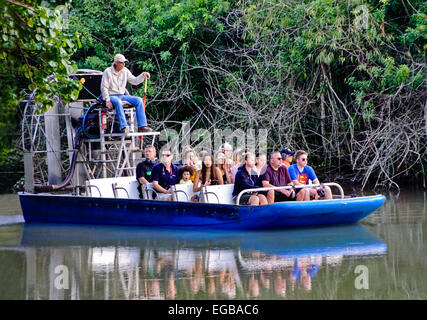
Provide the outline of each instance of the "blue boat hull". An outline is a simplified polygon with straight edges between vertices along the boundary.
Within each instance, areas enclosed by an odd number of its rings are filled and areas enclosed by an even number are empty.
[[[173,202],[146,200],[103,198],[99,198],[63,195],[19,193],[19,196],[24,217],[26,222],[70,223],[83,224],[130,225],[156,227],[203,228],[220,229],[275,229],[351,223],[359,221],[378,209],[385,202],[385,197],[381,195],[343,199],[303,202],[283,202],[262,206],[245,206],[195,203],[187,202]]]

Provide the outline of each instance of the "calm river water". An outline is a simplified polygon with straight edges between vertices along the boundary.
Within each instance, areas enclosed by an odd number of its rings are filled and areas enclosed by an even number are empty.
[[[160,230],[131,227],[32,224],[16,223],[22,220],[17,195],[0,195],[0,299],[229,299],[427,299],[427,197],[424,191],[402,192],[398,195],[388,194],[385,205],[361,223],[353,225],[291,230],[252,232]]]

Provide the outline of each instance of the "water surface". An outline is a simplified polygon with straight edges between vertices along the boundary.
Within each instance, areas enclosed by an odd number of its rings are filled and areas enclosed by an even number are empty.
[[[362,223],[353,225],[271,231],[199,231],[152,229],[133,227],[44,224],[10,224],[10,219],[21,213],[16,195],[0,196],[0,299],[213,299],[427,299],[427,281],[424,273],[427,267],[427,243],[426,234],[427,197],[424,192],[414,191],[397,195],[388,194],[386,204]]]

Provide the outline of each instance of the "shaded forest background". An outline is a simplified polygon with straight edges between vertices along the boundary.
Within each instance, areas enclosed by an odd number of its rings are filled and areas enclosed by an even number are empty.
[[[147,99],[149,125],[159,130],[167,127],[179,130],[183,121],[189,121],[193,130],[201,128],[260,129],[269,128],[268,151],[286,146],[310,152],[310,163],[326,180],[351,181],[364,186],[368,183],[390,187],[406,181],[416,181],[425,187],[427,170],[427,87],[426,83],[427,23],[427,3],[423,1],[386,0],[376,1],[291,0],[287,1],[149,0],[110,1],[74,0],[67,8],[66,22],[61,30],[40,40],[33,35],[34,46],[27,49],[32,61],[22,61],[22,45],[13,51],[13,43],[0,45],[1,79],[9,85],[1,92],[0,119],[0,173],[22,169],[20,151],[14,144],[19,125],[19,106],[16,102],[23,94],[22,89],[41,86],[39,102],[46,106],[46,96],[59,92],[67,102],[74,98],[79,85],[66,80],[66,74],[77,67],[103,70],[111,64],[114,53],[123,53],[129,61],[128,67],[135,75],[147,70],[152,74]],[[17,58],[12,63],[33,66],[36,73],[42,71],[39,82],[32,80],[26,68],[10,70],[10,61],[14,54]],[[64,1],[21,1],[33,7],[55,7]],[[43,77],[55,73],[63,85],[49,87],[43,84]],[[33,27],[28,25],[21,30],[36,28],[52,29],[39,21],[33,21]],[[143,86],[130,88],[132,94],[143,96]],[[57,53],[48,48],[54,40],[59,41]],[[49,59],[35,59],[41,54],[50,54]],[[11,32],[3,26],[3,36]],[[24,41],[31,33],[21,35]],[[3,64],[9,67],[8,72],[4,72]],[[4,5],[12,8],[11,0]]]

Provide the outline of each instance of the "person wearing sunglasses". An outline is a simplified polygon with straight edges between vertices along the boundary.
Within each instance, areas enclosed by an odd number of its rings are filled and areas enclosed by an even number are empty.
[[[318,184],[320,183],[312,167],[307,165],[308,159],[308,153],[302,150],[298,150],[295,155],[295,161],[297,162],[289,167],[289,173],[294,184],[295,185],[308,185],[310,180],[311,180],[313,184]],[[326,187],[304,188],[297,188],[297,200],[306,201],[313,199],[317,200],[322,198],[327,199],[332,199],[332,193],[330,187],[324,186]]]
[[[161,152],[161,162],[157,164],[152,168],[153,186],[157,193],[158,200],[165,200],[172,201],[172,195],[171,186],[179,183],[179,168],[172,163],[173,155],[170,148],[164,148]]]
[[[287,169],[282,163],[282,157],[280,152],[276,151],[270,154],[270,158],[266,170],[264,174],[259,177],[263,187],[272,187],[287,186],[292,185],[292,181]],[[278,190],[269,190],[267,193],[267,200],[269,204],[274,203],[272,202],[289,201],[294,200],[293,194],[293,190],[287,189],[282,189]]]

